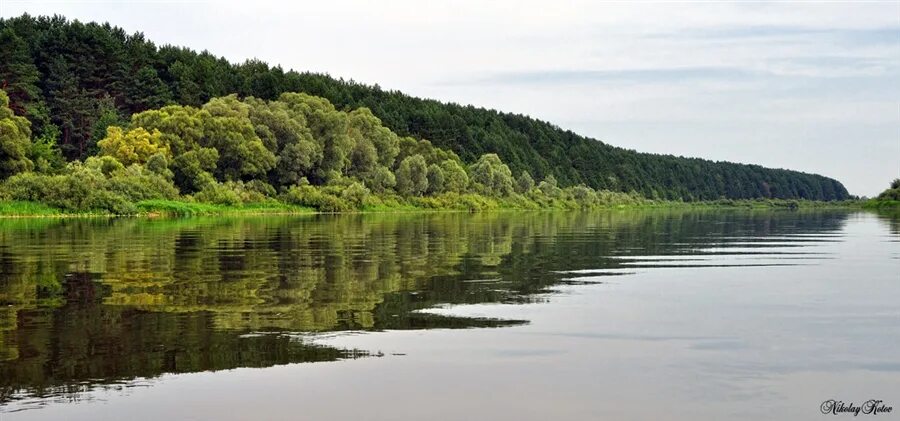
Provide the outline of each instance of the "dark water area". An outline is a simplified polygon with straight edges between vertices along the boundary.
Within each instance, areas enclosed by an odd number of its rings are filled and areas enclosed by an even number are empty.
[[[168,219],[0,219],[0,420],[39,419],[695,419],[819,419],[822,401],[836,399],[859,404],[873,398],[900,407],[900,218],[844,211],[690,211],[542,212],[327,215]]]

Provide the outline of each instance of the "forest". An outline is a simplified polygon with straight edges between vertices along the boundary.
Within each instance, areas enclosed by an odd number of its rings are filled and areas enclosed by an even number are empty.
[[[212,99],[201,107],[170,105],[133,114],[129,123],[107,126],[103,137],[96,142],[96,151],[82,160],[66,162],[54,144],[31,140],[30,121],[13,113],[7,95],[0,90],[0,117],[6,154],[0,166],[4,179],[0,184],[0,198],[20,203],[39,203],[71,212],[126,214],[157,211],[172,213],[205,213],[176,209],[191,203],[237,206],[260,206],[284,210],[313,210],[327,212],[391,209],[407,207],[476,210],[502,207],[524,209],[553,208],[587,208],[610,204],[637,203],[644,199],[636,193],[600,192],[583,185],[561,188],[551,174],[537,184],[527,171],[515,176],[496,154],[484,154],[473,164],[465,165],[455,153],[433,146],[429,141],[397,136],[366,108],[345,112],[336,109],[328,100],[301,93],[285,93],[272,102],[250,97],[239,100],[236,95]]]
[[[268,199],[324,210],[406,205],[446,207],[447,203],[462,201],[462,208],[484,207],[486,203],[510,207],[575,206],[647,200],[789,199],[842,200],[850,197],[841,182],[818,175],[750,165],[642,153],[615,147],[525,116],[419,98],[325,75],[284,70],[253,59],[237,65],[212,54],[175,46],[157,46],[140,33],[130,34],[109,24],[83,23],[59,17],[23,16],[0,21],[0,79],[4,91],[0,194],[7,200],[32,200],[71,210],[94,208],[121,212],[131,210],[141,201],[184,199],[206,203],[236,204]],[[78,184],[88,195],[67,197],[62,191]]]

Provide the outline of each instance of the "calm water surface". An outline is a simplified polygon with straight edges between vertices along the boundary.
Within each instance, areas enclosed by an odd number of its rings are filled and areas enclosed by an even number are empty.
[[[824,419],[818,408],[826,398],[860,403],[875,397],[896,408],[886,419],[900,416],[900,219],[872,214],[837,211],[658,211],[644,212],[363,215],[155,220],[137,219],[50,219],[0,220],[0,418],[4,420],[308,419],[407,420],[516,419]]]

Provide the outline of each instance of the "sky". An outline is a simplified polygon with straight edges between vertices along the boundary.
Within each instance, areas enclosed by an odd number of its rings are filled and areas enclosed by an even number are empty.
[[[841,180],[852,194],[874,196],[900,175],[900,2],[741,2],[509,1],[306,1],[59,1],[51,2],[2,0],[0,16],[56,14],[83,21],[108,22],[132,32],[140,31],[158,44],[174,44],[212,52],[235,62],[255,58],[290,69],[325,73],[423,97],[525,114],[613,145],[641,151],[755,164],[822,174]]]

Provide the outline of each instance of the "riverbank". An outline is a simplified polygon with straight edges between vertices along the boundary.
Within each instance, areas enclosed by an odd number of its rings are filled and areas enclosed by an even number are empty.
[[[886,209],[895,208],[900,209],[900,200],[878,199],[871,199],[863,202],[862,207],[870,209]]]
[[[666,208],[719,209],[776,209],[791,210],[815,208],[856,208],[879,209],[900,207],[900,203],[877,203],[858,201],[838,201],[828,202],[797,200],[726,200],[691,202],[645,200],[626,203],[601,203],[585,206],[573,201],[557,200],[542,203],[522,197],[496,198],[477,195],[457,195],[456,201],[448,201],[448,197],[423,197],[402,199],[398,197],[380,198],[362,203],[355,207],[333,209],[284,203],[275,200],[234,205],[204,203],[181,200],[153,200],[141,201],[134,204],[135,212],[115,213],[103,210],[85,211],[73,211],[47,205],[39,202],[23,201],[0,201],[0,217],[71,217],[116,216],[169,217],[193,216],[276,214],[318,214],[417,212],[476,212],[506,210],[511,211],[580,210],[588,209],[613,210]]]
[[[36,202],[20,201],[0,201],[0,218],[5,217],[82,217],[105,216],[140,216],[153,217],[166,216],[170,217],[204,215],[251,214],[304,214],[317,213],[317,209],[274,202],[245,204],[236,206],[168,200],[151,200],[136,203],[136,212],[118,214],[103,210],[75,211],[57,208]]]

